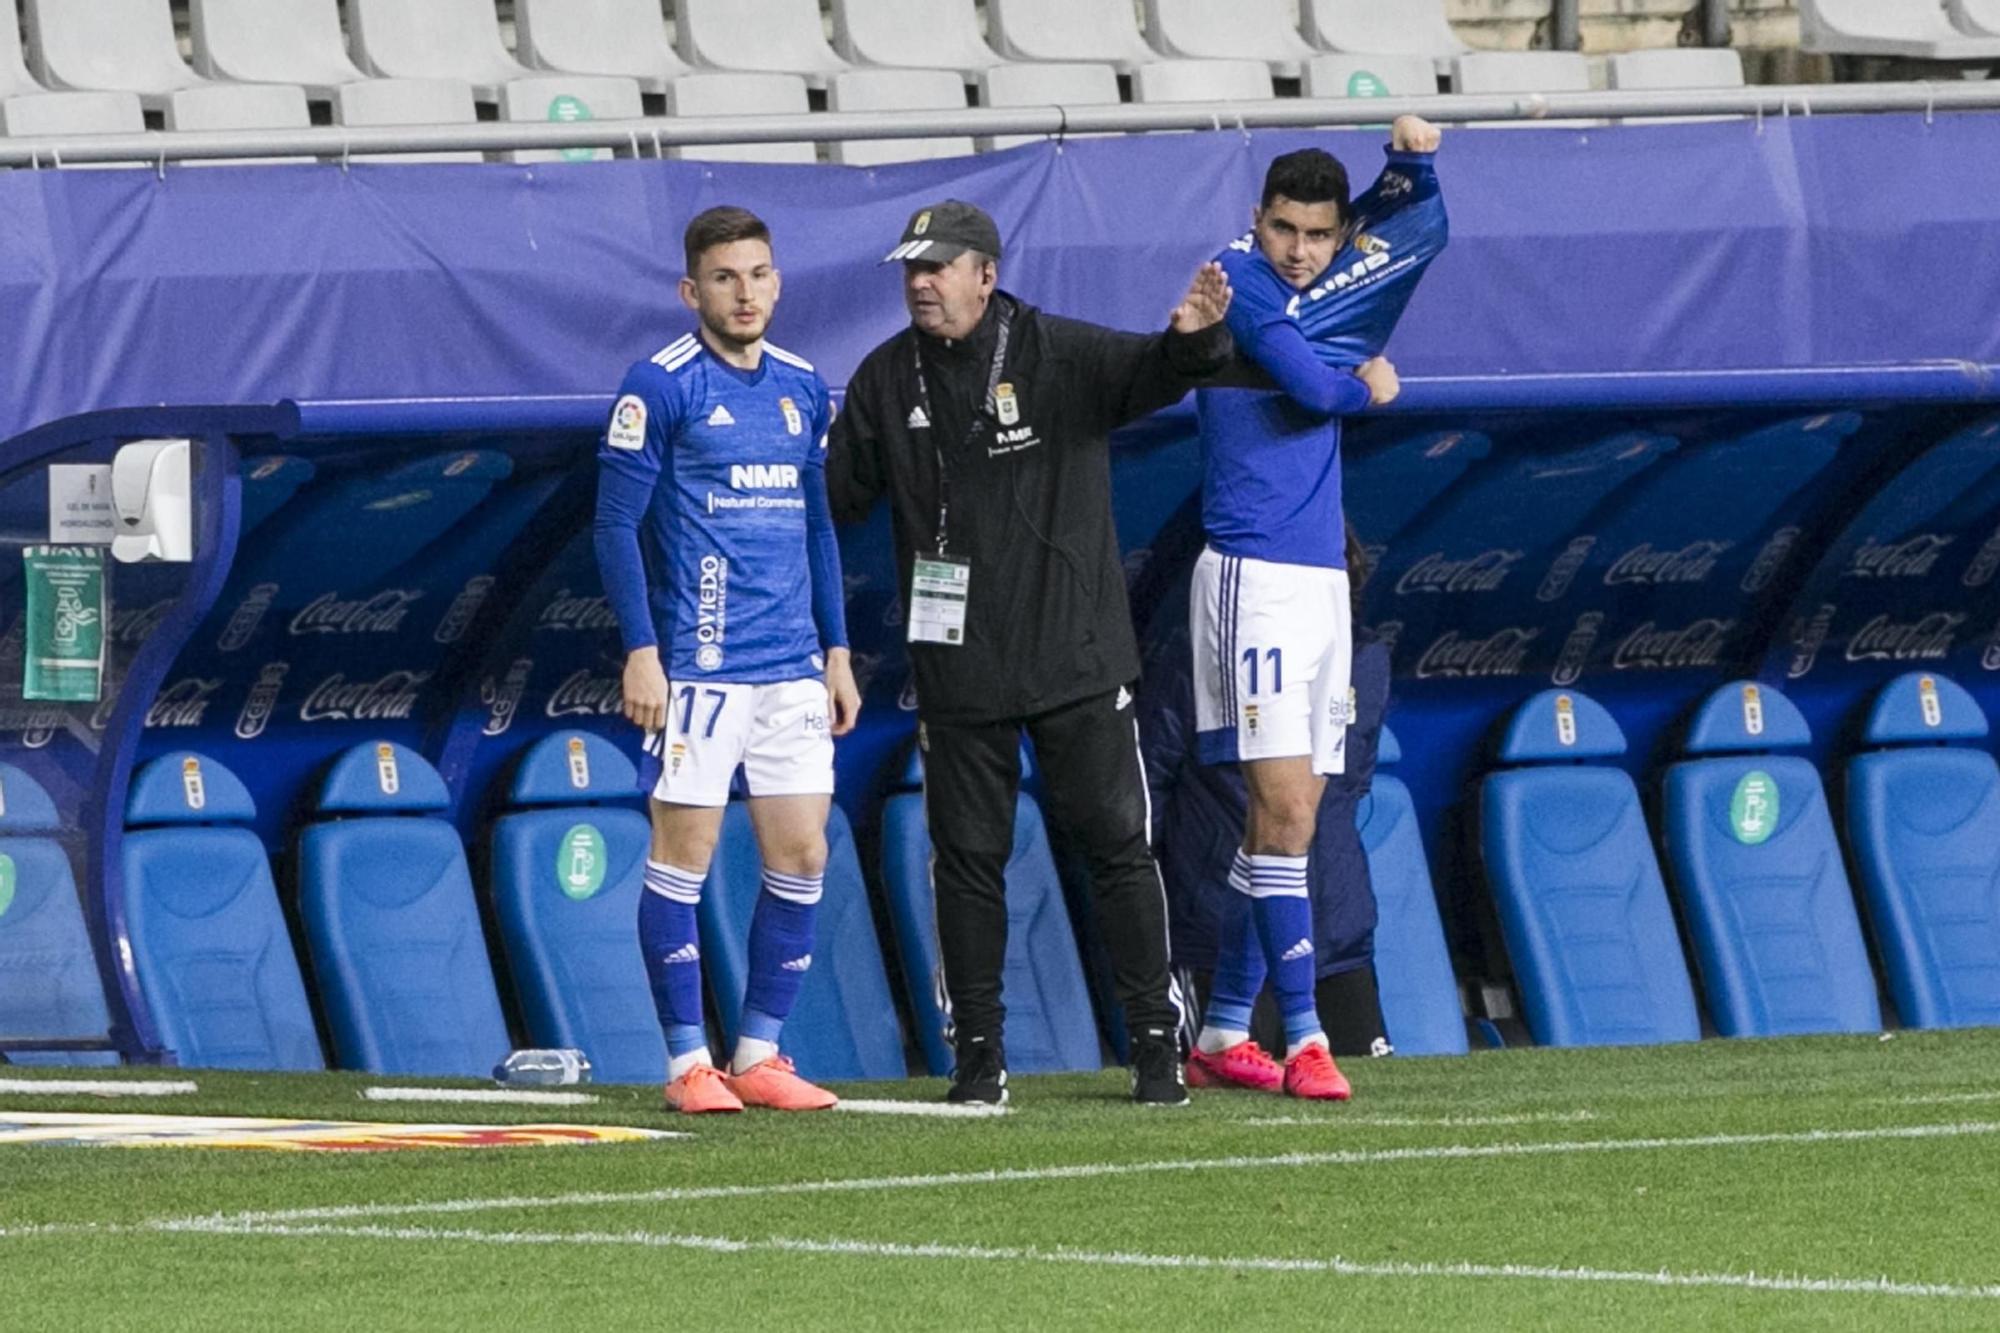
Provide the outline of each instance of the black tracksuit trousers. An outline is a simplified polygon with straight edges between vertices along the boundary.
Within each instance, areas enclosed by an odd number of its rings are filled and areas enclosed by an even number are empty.
[[[960,1045],[970,1036],[1001,1037],[1004,1017],[1002,978],[1007,932],[1004,874],[1013,846],[1022,731],[1030,738],[1042,777],[1045,817],[1058,838],[1083,856],[1089,871],[1098,926],[1112,958],[1115,987],[1133,1033],[1156,1028],[1173,1037],[1181,1018],[1170,980],[1165,894],[1149,845],[1149,806],[1130,691],[1124,688],[1091,696],[1033,717],[967,725],[924,723],[922,730],[926,808],[935,857],[933,873],[944,980]]]

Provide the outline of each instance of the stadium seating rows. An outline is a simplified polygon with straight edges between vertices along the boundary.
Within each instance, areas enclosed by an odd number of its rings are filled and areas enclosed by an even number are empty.
[[[987,106],[1115,104],[1126,87],[1136,102],[1266,101],[1294,85],[1310,98],[1435,94],[1441,74],[1458,91],[1551,91],[1594,86],[1734,86],[1744,79],[1734,51],[1648,51],[1643,84],[1570,52],[1470,53],[1452,34],[1441,0],[1308,0],[1295,28],[1288,0],[1239,0],[1227,7],[1187,0],[1145,0],[1143,29],[1131,0],[988,0],[989,44],[973,0],[831,0],[830,16],[811,0],[515,0],[512,50],[491,0],[189,0],[190,66],[177,43],[169,0],[25,0],[26,31],[18,31],[14,4],[0,5],[0,135],[42,137],[163,130],[287,130],[322,122],[355,127],[468,125],[483,117],[518,122],[805,113],[821,94],[828,109],[921,112]],[[855,166],[972,152],[970,139],[947,137],[834,143],[830,160]],[[684,147],[678,156],[740,160],[816,161],[811,143]],[[389,160],[480,160],[465,154]],[[977,147],[1007,147],[1022,140],[1009,136]],[[1973,23],[1982,0],[1962,0]],[[562,154],[507,154],[518,162]]]
[[[1712,692],[1685,729],[1681,757],[1662,774],[1657,824],[1665,876],[1637,784],[1610,760],[1627,744],[1610,712],[1576,691],[1545,690],[1509,718],[1479,796],[1479,846],[1530,1033],[1541,1045],[1634,1044],[1699,1038],[1698,984],[1714,1031],[1727,1037],[1877,1031],[1883,1024],[1869,942],[1901,1022],[1914,1028],[2000,1023],[2000,765],[1981,748],[1989,724],[1967,692],[1944,677],[1910,672],[1878,692],[1847,767],[1844,852],[1816,767],[1789,752],[1812,740],[1799,710],[1770,687],[1739,681]],[[353,747],[331,765],[298,843],[297,915],[336,1065],[375,1072],[481,1076],[511,1044],[482,920],[489,916],[527,1044],[584,1049],[607,1081],[655,1081],[664,1056],[633,928],[649,836],[633,765],[603,738],[567,731],[537,741],[513,768],[490,837],[484,914],[439,775],[417,754],[387,742]],[[164,1042],[190,1067],[323,1068],[308,993],[243,783],[211,760],[179,751],[146,764],[129,790],[123,878],[135,966]],[[101,1041],[109,1024],[52,803],[21,771],[0,764],[0,882],[11,917],[0,935],[0,966],[36,984],[0,988],[0,1030]],[[1463,1053],[1466,1026],[1408,789],[1385,771],[1358,814],[1380,908],[1375,954],[1387,1031],[1404,1054]],[[904,1036],[854,838],[836,809],[817,959],[787,1038],[802,1071],[819,1078],[901,1077]],[[1100,1048],[1090,995],[1038,809],[1024,794],[1009,868],[1008,1050],[1023,1073],[1096,1067]],[[949,1069],[949,1020],[939,998],[920,770],[913,756],[881,810],[879,881],[921,1065],[935,1075]],[[743,943],[761,872],[745,807],[730,809],[701,913],[703,944],[722,1042],[731,1042],[747,971]],[[13,1055],[22,1062],[104,1062],[102,1051]],[[1393,768],[1401,748],[1385,728],[1377,762]]]

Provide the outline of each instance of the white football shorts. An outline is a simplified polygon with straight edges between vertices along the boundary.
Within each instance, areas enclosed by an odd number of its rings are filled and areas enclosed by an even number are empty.
[[[823,679],[810,678],[769,684],[672,683],[666,731],[647,735],[647,747],[662,759],[662,772],[652,796],[659,801],[682,805],[719,807],[727,804],[734,771],[741,765],[752,797],[831,794],[834,790],[833,755],[828,694]]]
[[[1227,556],[1207,548],[1198,559],[1191,591],[1191,635],[1199,756],[1209,764],[1307,755],[1319,775],[1344,772],[1346,730],[1354,709],[1350,689],[1352,640],[1348,574],[1344,570]]]

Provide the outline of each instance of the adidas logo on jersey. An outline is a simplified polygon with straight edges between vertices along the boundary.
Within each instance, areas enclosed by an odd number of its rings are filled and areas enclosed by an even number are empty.
[[[707,418],[707,424],[711,426],[727,426],[735,424],[735,420],[724,405],[718,404]]]
[[[912,409],[907,421],[907,429],[928,429],[930,425],[929,419],[922,406],[917,406]]]
[[[1314,951],[1311,941],[1307,938],[1302,938],[1281,955],[1281,960],[1289,962],[1310,956]]]
[[[799,958],[783,962],[780,966],[782,970],[801,973],[808,971],[812,962],[812,956],[808,954]]]
[[[662,962],[671,965],[699,962],[701,956],[698,946],[690,941],[666,956]]]

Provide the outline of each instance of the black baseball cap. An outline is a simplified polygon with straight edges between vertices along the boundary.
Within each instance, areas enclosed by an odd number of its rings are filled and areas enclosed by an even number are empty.
[[[958,200],[949,199],[917,210],[907,223],[898,246],[883,258],[883,263],[912,260],[947,264],[964,252],[976,250],[998,260],[1001,254],[1001,243],[998,229],[990,215],[976,205]]]

